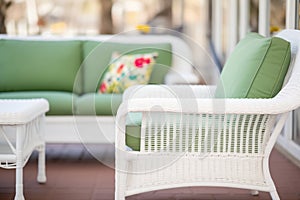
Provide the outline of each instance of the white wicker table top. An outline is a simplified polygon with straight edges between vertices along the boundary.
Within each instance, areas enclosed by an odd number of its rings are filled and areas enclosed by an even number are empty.
[[[0,100],[0,124],[25,124],[29,122],[38,116],[48,111],[49,110],[49,106],[48,102],[44,99],[13,99],[15,100],[10,99]]]

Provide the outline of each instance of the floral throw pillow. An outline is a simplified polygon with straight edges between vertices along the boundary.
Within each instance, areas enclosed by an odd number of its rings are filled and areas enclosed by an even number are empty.
[[[155,60],[158,55],[155,51],[154,53],[136,54],[117,56],[114,53],[112,56],[112,62],[109,67],[102,80],[99,87],[99,93],[124,93],[125,89],[131,86],[141,84],[147,84],[150,78]]]

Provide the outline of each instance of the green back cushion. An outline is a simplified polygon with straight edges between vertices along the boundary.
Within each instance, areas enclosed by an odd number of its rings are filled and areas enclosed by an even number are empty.
[[[256,33],[250,33],[245,38],[240,41],[226,62],[223,70],[221,74],[221,78],[216,90],[215,97],[220,98],[272,98],[280,91],[287,71],[289,66],[291,54],[290,43],[280,38],[274,37],[266,38]]]
[[[149,44],[130,44],[118,43],[106,42],[86,41],[83,45],[83,55],[84,59],[83,72],[83,77],[84,81],[83,86],[83,92],[95,92],[98,88],[101,80],[111,60],[112,53],[117,52],[121,54],[128,54],[147,53],[158,52],[158,57],[156,60],[149,83],[152,84],[160,84],[164,82],[164,78],[168,71],[172,61],[172,53],[171,44],[167,43]]]
[[[9,40],[0,40],[0,91],[27,91],[38,90],[40,91],[45,90],[52,91],[50,90],[63,91],[73,91],[73,86],[76,75],[82,61],[81,52],[81,41],[33,41],[25,40],[27,41]],[[80,93],[80,88],[75,92]]]

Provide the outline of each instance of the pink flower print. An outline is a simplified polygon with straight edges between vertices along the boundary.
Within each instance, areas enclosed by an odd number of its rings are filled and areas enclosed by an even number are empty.
[[[150,58],[146,58],[145,60],[144,58],[144,63],[149,64],[150,64],[151,61]]]
[[[140,57],[142,58],[137,58],[135,61],[135,66],[139,68],[142,68],[143,67],[144,59],[145,58]]]
[[[106,91],[107,87],[104,81],[100,86],[100,91],[103,93]]]

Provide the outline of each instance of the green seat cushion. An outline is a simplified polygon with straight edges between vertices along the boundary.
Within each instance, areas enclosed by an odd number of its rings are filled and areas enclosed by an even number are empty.
[[[117,110],[122,100],[122,94],[104,94],[90,93],[82,96],[77,99],[76,104],[76,115],[116,115]],[[132,149],[136,151],[140,151],[140,143],[141,125],[142,117],[141,113],[129,113],[126,122],[126,145]]]
[[[50,110],[45,114],[50,115],[72,115],[73,113],[73,109],[72,104],[73,106],[73,101],[76,101],[77,97],[77,95],[73,93],[67,92],[61,92],[49,91],[45,92],[41,91],[28,91],[26,92],[1,92],[0,95],[0,99],[25,99],[40,98],[44,98],[48,100],[50,106]]]
[[[218,152],[220,151],[225,153],[229,151],[232,152],[237,151],[237,153],[246,152],[247,145],[245,145],[247,143],[251,146],[255,144],[256,146],[263,140],[250,134],[249,137],[242,140],[239,139],[235,141],[236,137],[228,138],[228,133],[232,130],[233,126],[237,125],[234,123],[223,123],[221,130],[215,123],[217,119],[212,115],[207,115],[206,120],[203,120],[203,115],[192,116],[188,114],[179,115],[175,113],[155,113],[145,124],[145,150],[151,149],[154,150],[153,146],[148,145],[149,136],[148,135],[148,130],[155,131],[154,126],[150,127],[146,125],[149,123],[156,124],[158,129],[157,130],[156,139],[158,144],[169,145],[164,147],[172,151],[179,151],[180,149],[177,145],[173,146],[172,144],[174,144],[181,140],[184,143],[188,141],[189,147],[183,150],[189,152],[196,151],[209,153],[210,152]],[[128,113],[126,120],[126,126],[125,133],[126,145],[135,151],[140,151],[141,139],[141,135],[142,113],[134,112],[136,113]],[[237,118],[235,115],[235,120],[237,124],[243,123],[242,121],[246,119],[249,127],[256,127],[256,132],[259,132],[260,129],[265,126],[265,123],[257,124],[257,120],[251,120],[249,119],[254,116],[250,115],[245,115],[245,118]],[[173,127],[172,123],[180,124],[184,127],[183,137],[180,136],[179,129],[175,130]],[[235,130],[245,136],[247,130],[240,126]],[[230,144],[236,143],[239,146],[244,145],[235,151],[232,145],[230,149]],[[162,116],[166,114],[167,119],[171,124],[167,123],[161,118],[156,118],[160,115]],[[196,126],[194,132],[192,126],[195,121],[203,123]],[[218,130],[218,134],[206,134],[207,126],[211,133]],[[187,125],[189,125],[189,137],[185,136]],[[216,145],[207,141],[218,141],[218,136],[220,144]],[[251,153],[258,153],[259,149],[255,148]],[[200,133],[192,137],[193,132]],[[152,143],[155,140],[153,136],[151,137]],[[263,116],[256,116],[261,120]],[[229,119],[231,115],[227,115]],[[168,128],[168,124],[171,126]],[[224,138],[225,135],[227,138]],[[168,120],[172,119],[172,121]]]
[[[2,39],[0,42],[0,91],[41,91],[45,90],[68,91],[73,91],[73,84],[82,60],[81,51],[81,41],[47,41],[13,40],[6,40]],[[80,93],[81,88],[78,88],[73,92]]]
[[[112,54],[115,52],[122,54],[139,54],[157,52],[158,54],[149,82],[151,84],[160,84],[164,82],[164,78],[168,71],[172,63],[172,49],[170,43],[144,44],[127,44],[121,43],[105,42],[87,41],[83,43],[83,56],[84,60],[83,65],[83,80],[84,78],[83,90],[85,93],[97,91],[100,83],[111,61]]]
[[[215,97],[220,98],[272,98],[280,91],[287,71],[289,66],[291,54],[290,46],[289,42],[277,37],[266,38],[256,33],[250,33],[245,38],[240,41],[226,62],[223,70],[221,74],[221,78],[216,90]]]
[[[126,131],[125,129],[126,134],[125,139],[126,137],[126,145],[135,151],[139,151],[140,149],[140,143],[141,127],[142,117],[142,113],[129,113],[126,120]]]
[[[120,94],[105,94],[91,93],[81,95],[78,99],[75,106],[76,108],[76,114],[79,115],[116,115],[117,111],[118,108],[122,101],[122,95]]]

